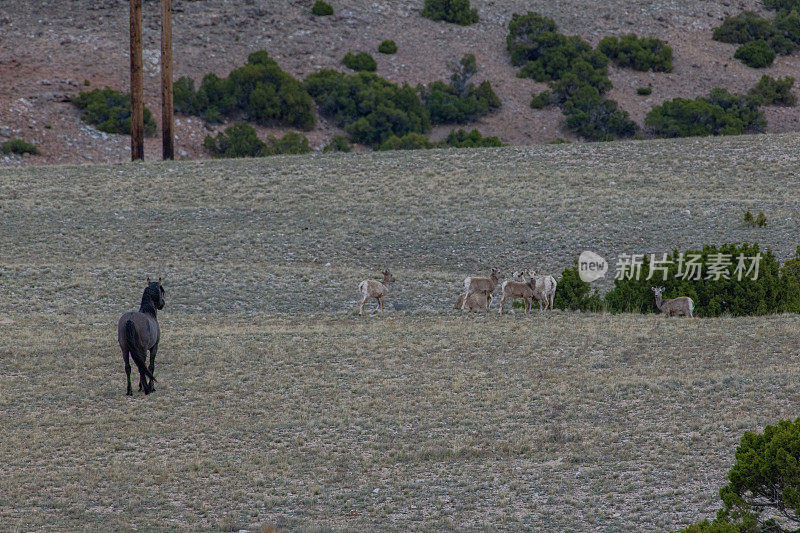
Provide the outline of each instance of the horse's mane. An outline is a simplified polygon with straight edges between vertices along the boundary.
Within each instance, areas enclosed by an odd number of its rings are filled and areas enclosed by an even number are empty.
[[[160,295],[157,283],[153,282],[148,285],[144,290],[139,310],[139,312],[149,314],[156,318],[157,314],[156,308],[153,304],[153,301],[158,299]]]

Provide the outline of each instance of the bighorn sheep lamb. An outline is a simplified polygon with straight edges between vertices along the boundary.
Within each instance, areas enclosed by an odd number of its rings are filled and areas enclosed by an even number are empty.
[[[537,300],[540,308],[540,313],[542,310],[542,304],[544,301],[544,309],[548,309],[553,310],[554,300],[557,284],[557,282],[553,276],[549,275],[543,275],[537,276],[535,271],[531,270],[529,273],[534,290],[534,296]]]
[[[693,319],[694,302],[691,298],[684,296],[672,299],[662,299],[662,293],[665,289],[662,287],[651,287],[655,295],[655,305],[660,311],[668,316],[676,316],[685,315]]]
[[[470,312],[489,308],[489,300],[486,294],[481,293],[470,294],[465,305]],[[463,310],[466,293],[461,293],[457,301],[454,306],[454,309]]]
[[[377,300],[378,305],[376,310],[383,311],[383,298],[388,292],[388,285],[396,281],[388,269],[382,272],[384,277],[382,281],[372,280],[364,280],[359,285],[359,291],[362,296],[359,308],[359,315],[363,315],[364,306],[367,300],[374,298]]]
[[[468,277],[464,280],[465,294],[465,298],[462,304],[462,310],[466,308],[467,301],[472,294],[479,294],[481,293],[486,295],[490,306],[493,299],[492,294],[499,281],[499,271],[493,267],[491,270],[490,277]]]
[[[528,314],[531,308],[532,300],[534,296],[534,280],[532,279],[527,282],[522,281],[510,280],[503,282],[501,288],[503,295],[500,305],[499,313],[503,314],[505,301],[510,298],[522,298],[524,302],[525,313]],[[519,272],[514,272],[514,279],[524,278]]]

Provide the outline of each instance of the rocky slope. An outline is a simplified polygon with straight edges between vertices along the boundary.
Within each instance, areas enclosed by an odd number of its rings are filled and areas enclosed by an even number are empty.
[[[341,68],[340,59],[347,51],[368,51],[379,61],[378,73],[395,82],[424,83],[448,77],[447,63],[470,51],[476,55],[479,68],[477,79],[490,79],[503,103],[503,109],[473,125],[486,135],[497,135],[510,144],[546,143],[558,137],[571,138],[558,109],[533,110],[528,106],[531,94],[546,87],[531,80],[517,78],[505,50],[505,38],[512,13],[533,10],[554,18],[564,33],[579,34],[595,45],[602,37],[633,32],[666,40],[674,49],[674,72],[667,74],[643,73],[612,67],[609,72],[615,88],[609,94],[640,123],[649,109],[666,98],[698,96],[717,86],[745,92],[764,74],[798,76],[800,56],[778,57],[770,69],[750,69],[732,58],[735,46],[711,41],[711,30],[726,16],[746,9],[766,13],[757,0],[693,0],[689,1],[573,0],[564,2],[472,0],[481,22],[468,28],[421,18],[422,0],[360,2],[353,0],[331,1],[337,13],[329,17],[314,17],[310,11],[312,0],[269,2],[262,0],[174,0],[174,69],[176,78],[185,75],[198,79],[211,70],[222,76],[245,61],[249,52],[266,48],[284,69],[299,77],[321,68]],[[128,2],[121,0],[75,0],[68,3],[39,1],[0,3],[0,142],[16,136],[35,143],[43,152],[39,157],[0,156],[1,166],[129,160],[129,138],[105,134],[81,122],[77,111],[67,100],[68,96],[86,88],[109,86],[125,91],[128,83]],[[144,0],[144,55],[146,104],[159,119],[159,1]],[[200,144],[210,129],[197,118],[178,116],[176,122],[176,153],[183,158],[205,157]],[[770,133],[800,130],[800,108],[765,108]],[[306,133],[315,149],[320,147],[338,130],[322,118],[316,130]],[[387,56],[375,52],[380,41],[391,37],[399,46],[398,54]],[[146,158],[160,157],[160,138],[146,139]],[[652,85],[651,96],[637,96],[636,87]],[[450,128],[438,128],[432,137],[441,138]],[[281,133],[281,129],[261,129],[261,134]]]

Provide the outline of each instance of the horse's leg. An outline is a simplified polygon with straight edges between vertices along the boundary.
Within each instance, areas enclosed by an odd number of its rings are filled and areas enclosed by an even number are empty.
[[[146,375],[142,371],[142,367],[139,367],[139,377],[140,375],[139,384],[139,392],[143,391],[147,394],[149,394],[150,390],[147,383],[147,379]],[[143,362],[146,362],[147,354],[146,350],[142,353]]]
[[[126,374],[127,380],[127,386],[126,395],[132,396],[131,384],[130,379],[131,367],[130,362],[129,353],[127,349],[123,349],[122,353],[124,362],[124,366]]]
[[[141,392],[143,390],[147,392],[147,386],[146,377],[142,374],[141,370],[139,374],[140,375],[139,386],[138,390]],[[146,361],[146,359],[147,353],[145,350],[144,355]]]
[[[139,384],[138,388],[139,392],[146,390],[146,379],[144,375],[143,375],[140,370],[139,375],[140,375]],[[146,356],[147,351],[145,352],[145,358]]]
[[[149,366],[150,374],[154,376],[154,361],[158,348],[158,341],[150,350],[150,357]],[[149,389],[151,393],[155,391],[153,383],[153,378],[151,378],[149,384]],[[145,380],[146,382],[146,377]]]

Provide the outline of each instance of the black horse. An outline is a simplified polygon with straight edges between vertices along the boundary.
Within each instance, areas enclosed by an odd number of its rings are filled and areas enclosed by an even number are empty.
[[[161,278],[156,282],[151,282],[148,276],[146,285],[138,312],[130,312],[123,314],[118,323],[118,339],[124,360],[127,379],[127,390],[126,395],[132,395],[130,378],[131,370],[129,355],[133,358],[140,375],[139,390],[148,394],[154,391],[153,382],[156,381],[153,375],[154,369],[154,362],[160,338],[160,331],[156,318],[157,310],[163,309],[165,304],[164,297],[165,292],[161,284]],[[148,349],[150,353],[149,369],[145,364]],[[150,382],[146,382],[149,376]]]

